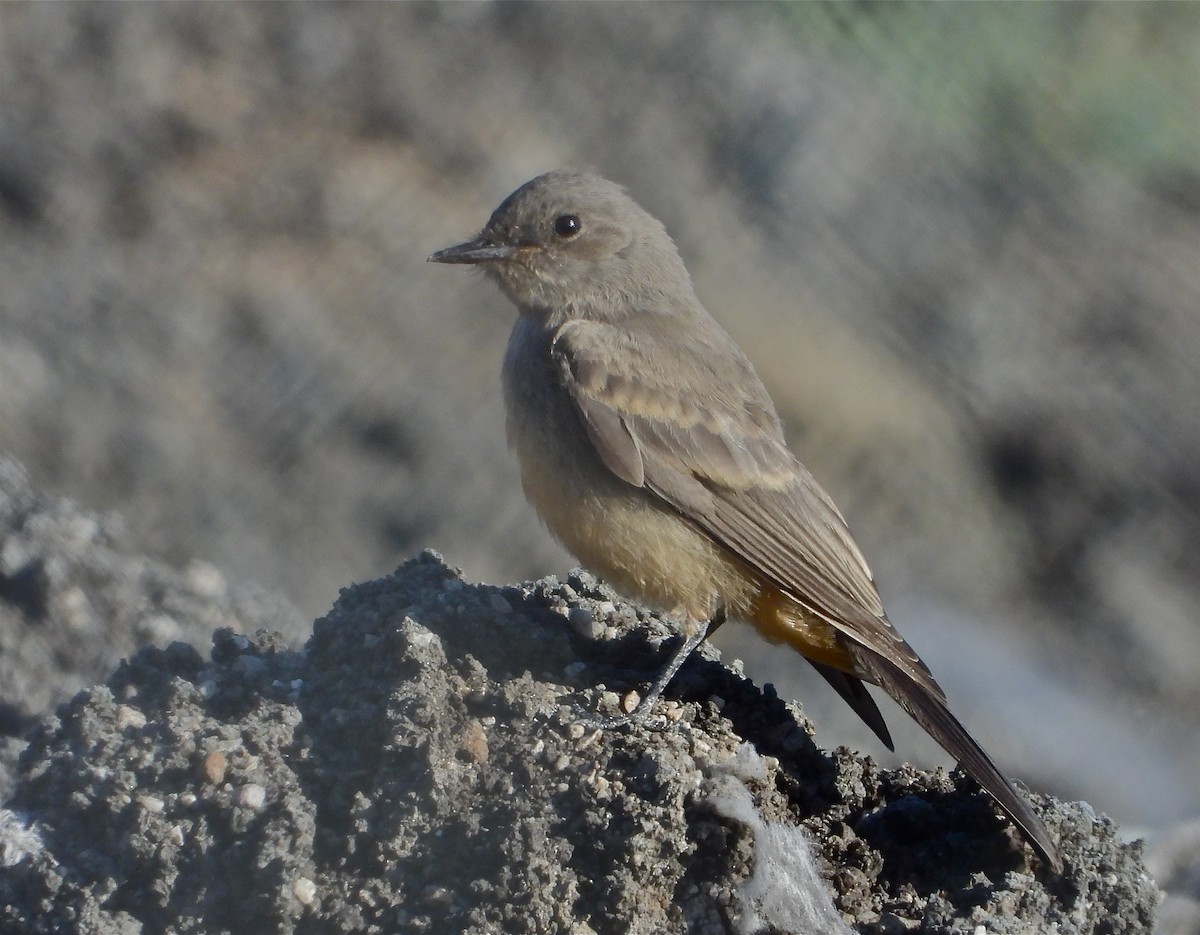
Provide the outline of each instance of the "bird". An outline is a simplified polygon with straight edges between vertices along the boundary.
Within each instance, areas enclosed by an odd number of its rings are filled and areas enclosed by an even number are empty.
[[[840,510],[788,446],[774,404],[751,362],[699,300],[679,251],[663,224],[638,205],[623,187],[588,171],[556,170],[529,180],[504,199],[475,238],[431,254],[429,261],[481,268],[518,310],[502,368],[508,438],[519,459],[523,492],[550,531],[584,565],[620,590],[669,613],[683,639],[632,714],[647,711],[694,649],[728,618],[749,622],[765,639],[797,651],[891,750],[895,746],[867,684],[883,689],[985,789],[1050,869],[1061,874],[1064,861],[1040,816],[953,714],[932,672],[888,619],[872,573]]]

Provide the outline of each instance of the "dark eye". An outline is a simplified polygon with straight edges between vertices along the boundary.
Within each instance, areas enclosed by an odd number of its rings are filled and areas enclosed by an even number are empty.
[[[568,238],[573,236],[581,230],[581,222],[578,216],[567,214],[558,217],[554,223],[554,230],[557,235],[564,238]]]

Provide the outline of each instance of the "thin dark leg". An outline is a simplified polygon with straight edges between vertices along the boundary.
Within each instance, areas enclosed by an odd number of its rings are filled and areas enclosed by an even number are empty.
[[[703,640],[726,621],[726,610],[722,605],[717,608],[709,622],[696,622],[694,630],[690,633],[685,634],[682,642],[648,688],[632,711],[627,714],[598,719],[594,723],[598,728],[607,729],[643,720],[649,713],[678,671]]]
[[[713,612],[705,634],[705,638],[710,637],[727,621],[727,611],[724,604],[718,604]]]

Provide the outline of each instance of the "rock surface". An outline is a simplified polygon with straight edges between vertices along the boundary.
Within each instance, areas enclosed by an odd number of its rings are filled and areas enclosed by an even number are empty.
[[[33,489],[22,466],[0,454],[0,800],[9,791],[12,770],[24,734],[37,720],[76,692],[106,678],[120,661],[143,645],[181,640],[204,647],[219,626],[249,633],[260,628],[299,630],[299,613],[279,594],[227,579],[219,569],[205,562],[191,562],[182,572],[143,555],[132,546],[126,526],[118,516],[93,514],[62,498],[48,496]]]
[[[624,933],[762,931],[817,932],[1112,933],[1149,931],[1158,894],[1143,865],[1140,846],[1121,843],[1113,824],[1086,807],[1034,796],[1069,861],[1062,879],[1050,878],[1017,843],[978,790],[959,775],[882,770],[845,750],[823,752],[799,712],[706,656],[689,663],[649,723],[601,731],[588,726],[586,712],[614,708],[659,656],[671,629],[582,573],[505,588],[467,584],[434,553],[423,553],[389,577],[346,589],[302,650],[289,649],[276,635],[218,632],[209,659],[182,642],[136,653],[104,684],[80,693],[33,733],[0,833],[0,930],[28,932],[501,932]]]

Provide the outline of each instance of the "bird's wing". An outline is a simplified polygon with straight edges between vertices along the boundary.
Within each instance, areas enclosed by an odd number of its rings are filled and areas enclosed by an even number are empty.
[[[767,395],[747,363],[736,379],[720,384],[720,374],[707,373],[703,350],[673,343],[670,352],[685,357],[676,373],[699,374],[705,378],[683,377],[711,388],[705,395],[692,388],[668,387],[655,376],[653,341],[626,341],[609,326],[573,320],[558,331],[551,347],[561,381],[575,402],[590,439],[608,469],[631,484],[647,488],[802,605],[857,644],[890,659],[940,700],[945,696],[919,658],[887,620],[870,571],[838,509],[786,446]],[[628,366],[617,372],[606,363],[618,349]]]

